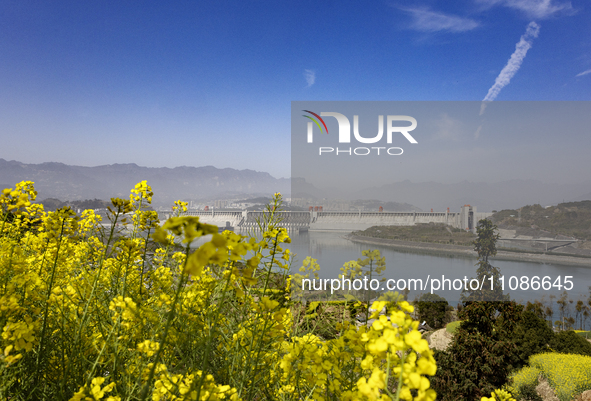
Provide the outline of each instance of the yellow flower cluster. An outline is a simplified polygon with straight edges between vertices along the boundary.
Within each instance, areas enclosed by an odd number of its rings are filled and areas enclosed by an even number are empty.
[[[290,267],[292,256],[284,244],[291,242],[286,230],[280,227],[275,211],[281,206],[281,196],[277,193],[261,225],[261,235],[246,237],[227,231],[219,234],[217,227],[200,222],[197,217],[183,215],[187,204],[176,202],[176,215],[161,225],[155,212],[147,210],[154,193],[144,180],[132,190],[129,200],[113,198],[107,226],[90,210],[78,215],[68,208],[46,213],[40,205],[32,203],[36,195],[32,182],[20,182],[15,188],[0,192],[0,399],[141,400],[259,400],[263,399],[368,400],[402,399],[435,400],[428,378],[436,373],[435,361],[410,314],[413,308],[405,302],[388,304],[389,316],[380,316],[371,327],[357,327],[345,321],[336,327],[340,334],[332,340],[323,340],[312,333],[298,338],[293,328]],[[387,303],[373,304],[373,310],[381,310]],[[201,246],[193,247],[197,239],[206,237]]]
[[[131,190],[130,199],[131,202],[138,202],[137,206],[141,206],[141,202],[144,200],[149,204],[152,200],[153,193],[150,186],[147,185],[147,181],[144,180],[137,184],[136,184],[135,188]]]
[[[509,392],[502,389],[497,389],[491,393],[491,397],[483,397],[482,396],[481,401],[516,401],[514,397]]]
[[[538,368],[530,366],[525,366],[520,370],[516,372],[510,376],[511,386],[511,392],[520,397],[523,387],[535,387],[538,383],[538,378],[542,372]]]
[[[115,386],[115,383],[112,382],[105,386],[101,387],[105,381],[104,377],[93,378],[90,386],[85,386],[81,387],[79,391],[74,394],[70,401],[95,401],[102,400],[106,393],[111,392]],[[117,396],[109,396],[105,401],[119,401],[122,399]]]
[[[576,395],[582,393],[583,391],[591,389],[591,357],[587,356],[572,354],[544,353],[532,356],[529,361],[530,365],[535,368],[539,369],[541,375],[547,378],[550,385],[555,391],[558,398],[568,400],[574,399]]]
[[[155,382],[152,398],[153,401],[169,401],[186,400],[215,401],[226,400],[235,401],[240,400],[235,389],[227,385],[217,385],[212,375],[203,375],[201,371],[196,374],[171,374],[167,371],[165,366],[160,366],[158,379]],[[196,391],[194,383],[201,381],[200,391]]]
[[[435,400],[436,395],[425,375],[433,376],[436,372],[436,364],[426,340],[422,339],[418,329],[418,323],[409,316],[414,308],[405,301],[390,306],[393,310],[388,317],[381,315],[368,329],[364,327],[358,328],[347,323],[343,324],[341,336],[333,340],[321,341],[315,335],[307,335],[283,347],[288,353],[280,363],[287,384],[281,389],[285,393],[297,393],[297,398],[310,394],[312,399],[319,400],[331,399],[327,394],[341,393],[338,399],[347,400],[389,400],[395,397],[406,400]],[[375,302],[371,308],[376,311],[373,318],[386,306],[387,302]],[[414,389],[417,396],[411,395]]]
[[[3,212],[10,212],[19,211],[30,206],[32,201],[36,199],[37,192],[35,191],[33,182],[29,181],[23,181],[16,185],[15,189],[7,188],[2,190],[0,197],[0,207]]]
[[[177,217],[181,216],[184,212],[188,212],[187,211],[188,202],[185,202],[178,200],[173,203],[172,209],[173,213],[173,217]]]

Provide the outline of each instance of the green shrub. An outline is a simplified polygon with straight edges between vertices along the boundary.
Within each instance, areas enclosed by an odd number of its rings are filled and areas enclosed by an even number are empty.
[[[517,400],[520,401],[544,401],[544,400],[540,394],[538,394],[537,389],[538,384],[536,381],[536,383],[524,386],[521,392],[521,396],[517,396]]]
[[[515,365],[516,369],[527,365],[530,356],[546,352],[553,351],[564,353],[578,354],[591,356],[591,344],[583,337],[572,331],[565,331],[557,334],[552,331],[545,320],[541,318],[531,311],[525,311],[522,315],[522,320],[518,325],[514,335],[513,339],[518,349],[517,358]]]
[[[518,349],[517,358],[515,365],[516,369],[527,365],[530,356],[544,352],[550,351],[549,344],[553,342],[555,338],[555,334],[544,319],[541,318],[531,311],[523,311],[522,318],[516,329],[513,339]]]
[[[574,331],[564,331],[555,335],[550,344],[550,347],[557,352],[563,353],[567,353],[584,355],[591,356],[591,343],[582,337],[577,335]]]

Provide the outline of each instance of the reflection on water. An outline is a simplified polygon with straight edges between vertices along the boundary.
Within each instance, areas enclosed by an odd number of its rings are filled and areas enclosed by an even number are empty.
[[[421,279],[434,278],[459,279],[475,277],[477,259],[463,256],[436,255],[424,253],[398,251],[384,246],[354,243],[344,238],[345,233],[323,232],[308,232],[303,234],[291,233],[292,242],[289,247],[296,257],[291,270],[296,271],[308,255],[317,259],[321,269],[319,276],[326,279],[337,278],[344,263],[361,258],[361,251],[368,249],[378,249],[386,259],[386,270],[383,276],[389,279]],[[575,300],[580,297],[587,298],[591,284],[591,267],[585,267],[499,260],[492,259],[492,265],[500,268],[505,278],[505,293],[509,292],[512,299],[525,302],[545,297],[546,301],[550,295],[558,296],[564,289],[552,288],[547,291],[520,290],[510,291],[507,283],[510,276],[540,277],[549,276],[554,283],[556,277],[572,276],[574,287],[568,293],[570,298]],[[434,291],[444,297],[454,306],[459,300],[460,292],[454,290]],[[416,291],[411,288],[410,299],[424,291]]]

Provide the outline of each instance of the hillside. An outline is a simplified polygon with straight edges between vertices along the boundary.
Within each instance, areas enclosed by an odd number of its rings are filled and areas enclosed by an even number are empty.
[[[556,206],[552,206],[544,208],[538,204],[525,206],[520,209],[510,209],[502,210],[493,214],[492,218],[493,222],[501,228],[508,229],[513,229],[545,231],[544,236],[561,236],[573,237],[583,240],[591,240],[591,201],[587,200],[586,201],[561,203]],[[537,236],[535,231],[528,235]]]
[[[457,245],[472,246],[476,236],[469,232],[442,224],[428,223],[430,224],[417,224],[413,226],[374,226],[362,231],[353,232],[353,235],[402,241],[413,241]]]

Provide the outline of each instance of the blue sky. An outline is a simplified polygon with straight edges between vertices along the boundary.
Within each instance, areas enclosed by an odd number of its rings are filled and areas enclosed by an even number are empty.
[[[276,177],[290,176],[290,104],[297,100],[484,100],[499,75],[510,76],[499,84],[493,100],[591,100],[591,3],[581,0],[351,1],[167,1],[42,2],[1,0],[0,5],[0,158],[31,163],[50,161],[89,166],[128,162],[151,167],[200,166],[207,165],[265,171]],[[521,39],[528,47],[511,69],[506,66]],[[525,32],[533,21],[536,31]]]

